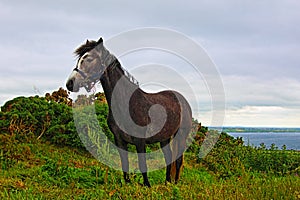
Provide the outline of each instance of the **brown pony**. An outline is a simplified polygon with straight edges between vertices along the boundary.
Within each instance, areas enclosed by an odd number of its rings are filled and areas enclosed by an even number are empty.
[[[146,153],[146,144],[150,144],[159,142],[165,158],[166,166],[166,181],[171,182],[171,177],[177,183],[183,163],[183,156],[186,146],[186,140],[191,129],[192,125],[192,114],[190,106],[184,97],[176,91],[163,91],[156,93],[147,93],[140,89],[137,83],[134,79],[126,70],[122,68],[117,58],[113,55],[104,47],[102,37],[97,41],[88,41],[77,49],[75,51],[79,58],[76,66],[69,78],[66,84],[69,91],[78,92],[79,88],[83,87],[88,91],[100,80],[102,86],[109,106],[109,113],[107,121],[110,129],[114,135],[114,139],[120,155],[125,182],[130,182],[128,173],[129,167],[127,144],[135,144],[138,155],[139,168],[143,176],[145,185],[151,187],[147,176]]]

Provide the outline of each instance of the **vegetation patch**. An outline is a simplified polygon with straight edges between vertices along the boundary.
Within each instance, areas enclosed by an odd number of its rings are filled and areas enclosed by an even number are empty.
[[[7,102],[0,110],[0,199],[300,199],[300,152],[277,147],[273,145],[267,149],[263,144],[259,147],[253,147],[244,145],[242,138],[234,138],[225,133],[221,133],[218,141],[210,153],[202,159],[198,158],[200,147],[206,135],[212,130],[202,127],[195,132],[192,144],[186,152],[185,157],[183,173],[178,184],[171,183],[165,184],[165,169],[149,172],[149,178],[152,188],[142,187],[143,178],[140,173],[130,174],[131,183],[125,184],[122,173],[106,166],[99,162],[87,152],[76,131],[73,119],[71,102],[66,91],[61,89],[51,94],[47,94],[43,97],[19,97]],[[107,135],[109,140],[114,140],[106,124],[106,119],[108,108],[103,94],[99,93],[93,100],[99,124]],[[150,152],[157,149],[157,145],[147,146],[147,151]],[[106,141],[100,141],[100,145],[108,149]],[[81,101],[90,101],[89,97],[82,96]],[[84,109],[90,109],[87,105]],[[130,151],[136,151],[133,147]]]

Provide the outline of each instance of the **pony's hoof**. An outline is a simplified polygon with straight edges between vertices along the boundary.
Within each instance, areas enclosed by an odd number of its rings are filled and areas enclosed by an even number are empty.
[[[165,181],[165,186],[167,186],[172,185],[171,181]]]
[[[126,179],[125,182],[126,184],[130,184],[131,183],[130,179]]]
[[[146,187],[151,188],[151,186],[149,182],[144,183],[144,186],[148,186]]]

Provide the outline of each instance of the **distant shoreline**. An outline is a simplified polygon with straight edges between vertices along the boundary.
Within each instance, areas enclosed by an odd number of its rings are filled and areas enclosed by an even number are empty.
[[[269,127],[207,127],[211,130],[222,130],[222,131],[227,133],[231,132],[244,133],[248,132],[252,133],[257,132],[267,132],[273,133],[282,132],[290,132],[288,133],[295,132],[300,132],[300,128],[287,128],[273,127],[275,128]]]

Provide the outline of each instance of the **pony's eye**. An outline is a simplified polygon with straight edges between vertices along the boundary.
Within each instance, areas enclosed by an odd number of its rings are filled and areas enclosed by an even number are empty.
[[[87,57],[85,60],[88,62],[92,62],[94,59],[90,57]]]

